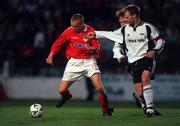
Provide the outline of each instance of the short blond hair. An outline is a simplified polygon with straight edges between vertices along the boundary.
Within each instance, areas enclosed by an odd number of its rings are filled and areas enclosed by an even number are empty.
[[[84,18],[81,14],[77,13],[75,14],[73,14],[71,18],[71,21],[77,20],[81,20],[79,21],[84,22]]]
[[[129,5],[124,8],[124,12],[128,11],[130,14],[130,15],[137,14],[135,15],[140,16],[140,9],[137,5],[133,4],[131,4]]]
[[[116,17],[118,18],[122,16],[123,18],[124,14],[124,8],[117,10],[116,13]]]

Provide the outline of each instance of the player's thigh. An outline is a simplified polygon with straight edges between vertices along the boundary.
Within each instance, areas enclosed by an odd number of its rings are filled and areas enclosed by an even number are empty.
[[[68,81],[62,80],[60,83],[59,87],[59,91],[62,92],[68,90],[68,88],[72,85],[74,81]]]
[[[139,83],[143,82],[142,81],[141,79],[142,73],[142,71],[133,71],[133,76],[132,74],[133,78],[133,82],[134,84]]]

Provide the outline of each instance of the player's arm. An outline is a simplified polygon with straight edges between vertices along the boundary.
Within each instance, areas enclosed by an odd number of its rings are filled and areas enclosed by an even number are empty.
[[[96,39],[91,39],[90,42],[91,40],[90,44],[85,44],[85,48],[89,51],[92,52],[96,52],[100,49],[100,45],[98,40]]]
[[[109,39],[113,41],[115,41],[121,43],[123,38],[123,36],[121,32],[121,29],[119,29],[115,31],[99,31],[91,32],[86,35],[86,38],[90,39],[97,38],[102,38]]]
[[[115,43],[113,49],[113,54],[114,52],[113,57],[114,58],[118,60],[118,62],[122,62],[125,61],[126,58],[123,54],[122,52],[124,51],[122,51],[123,49],[122,45],[120,43],[116,42]]]
[[[111,40],[115,42],[117,42],[121,43],[123,39],[123,36],[121,32],[121,28],[115,31],[95,31],[96,35],[96,38],[103,38]]]
[[[152,49],[158,54],[160,54],[164,48],[165,42],[166,41],[159,37],[155,38],[154,40],[156,43],[155,47]]]
[[[91,39],[91,41],[90,45],[86,46],[86,49],[89,51],[87,52],[93,54],[94,57],[98,59],[100,55],[100,44],[99,40],[95,39]]]
[[[151,33],[150,36],[154,43],[155,43],[155,47],[150,51],[148,52],[146,56],[149,58],[153,58],[156,56],[154,55],[160,54],[164,47],[165,43],[165,42],[160,36],[158,31],[153,25],[149,25],[150,29],[151,29]]]
[[[88,40],[88,42],[89,43],[85,44],[85,48],[89,51],[88,52],[92,53],[96,52],[100,49],[100,45],[98,40],[96,39],[95,30],[93,27],[89,27],[89,29],[88,33],[85,34],[84,38]]]
[[[59,51],[62,47],[63,43],[67,41],[68,39],[67,34],[66,36],[66,32],[65,32],[61,34],[58,38],[53,44],[51,48],[51,50],[47,58],[46,59],[46,63],[52,65],[53,65],[53,59],[54,57]]]

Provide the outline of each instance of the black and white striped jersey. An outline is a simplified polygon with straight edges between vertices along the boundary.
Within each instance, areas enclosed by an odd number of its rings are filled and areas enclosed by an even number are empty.
[[[132,63],[146,56],[147,52],[151,50],[155,47],[156,43],[156,39],[157,41],[160,37],[158,30],[151,24],[141,21],[140,24],[135,27],[133,27],[128,24],[122,27],[121,30],[120,34],[124,35],[123,36],[123,43],[122,43],[124,47],[124,52],[125,52],[129,62]]]
[[[158,31],[152,24],[145,22],[141,21],[135,28],[127,24],[123,26],[119,29],[117,31],[111,32],[107,33],[109,32],[100,31],[96,32],[96,36],[98,37],[102,37],[107,38],[111,40],[115,41],[123,45],[123,49],[125,54],[126,54],[129,63],[132,63],[146,56],[147,52],[151,50],[156,49],[159,51],[160,51],[163,49],[164,45],[164,40],[160,39],[160,36]],[[158,40],[160,40],[158,47],[157,45],[156,47]]]

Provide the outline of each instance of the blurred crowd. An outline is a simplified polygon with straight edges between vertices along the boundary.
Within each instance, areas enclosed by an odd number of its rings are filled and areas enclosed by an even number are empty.
[[[80,13],[84,15],[86,23],[92,26],[97,30],[114,30],[119,28],[118,20],[115,16],[115,12],[119,9],[131,3],[135,3],[141,8],[142,14],[142,18],[146,21],[151,23],[157,27],[162,35],[166,42],[165,50],[159,59],[157,72],[164,73],[180,73],[180,60],[177,55],[180,54],[180,45],[178,41],[180,38],[180,16],[177,14],[180,7],[180,0],[170,0],[172,1],[164,0],[145,0],[141,1],[137,0],[89,0],[22,0],[1,0],[0,3],[0,68],[1,73],[8,64],[11,75],[58,75],[63,71],[66,61],[63,51],[58,54],[58,58],[54,61],[58,64],[53,68],[51,68],[45,64],[45,59],[54,40],[68,27],[70,22],[69,20],[72,14],[76,13]],[[102,67],[104,72],[124,72],[124,69],[121,69],[122,65],[112,58],[112,42],[102,40],[102,51],[102,57],[99,61],[99,66]]]

